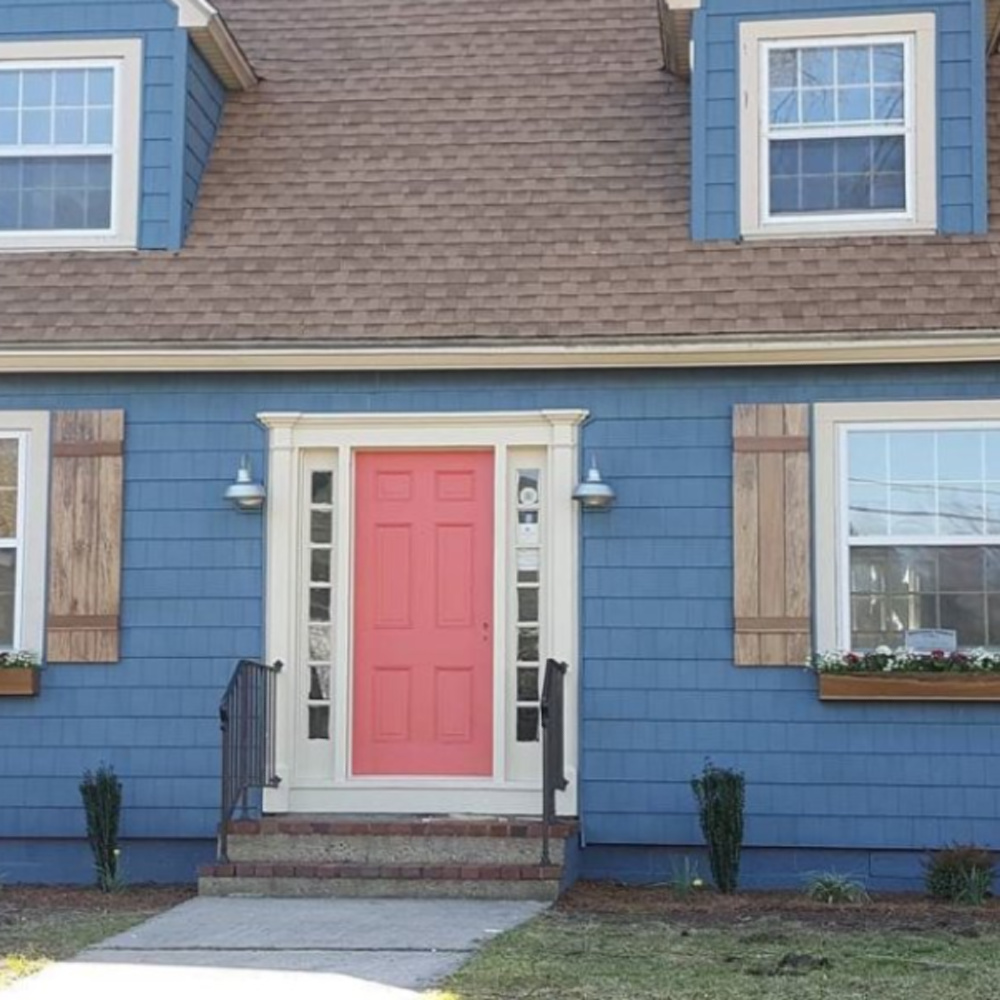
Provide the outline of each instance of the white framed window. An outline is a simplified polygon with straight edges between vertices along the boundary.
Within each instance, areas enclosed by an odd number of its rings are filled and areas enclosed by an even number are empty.
[[[135,248],[137,241],[139,186],[142,41],[138,40],[0,43],[0,250],[23,250]]]
[[[930,629],[955,631],[959,648],[1000,648],[1000,403],[936,403],[911,404],[830,405],[817,407],[817,599],[819,648],[868,650],[884,644],[894,648],[904,645],[907,631]]]
[[[45,538],[47,519],[47,468],[49,449],[49,418],[46,412],[0,412],[0,650],[27,650],[41,655],[43,645]]]
[[[741,230],[745,237],[852,234],[876,231],[934,231],[937,220],[935,15],[919,14],[769,22],[744,22],[741,26],[741,106],[740,129]]]

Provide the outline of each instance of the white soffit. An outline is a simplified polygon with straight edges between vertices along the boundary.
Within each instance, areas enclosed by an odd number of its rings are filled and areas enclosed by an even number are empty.
[[[258,80],[248,59],[216,8],[206,0],[171,0],[178,9],[178,26],[187,29],[193,42],[228,90],[245,90],[251,88]]]
[[[657,0],[659,14],[661,39],[665,69],[679,77],[689,77],[692,69],[691,44],[691,25],[693,13],[701,7],[701,0]]]

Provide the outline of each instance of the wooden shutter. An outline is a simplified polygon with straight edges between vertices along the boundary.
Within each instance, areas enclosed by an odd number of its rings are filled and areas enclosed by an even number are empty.
[[[53,663],[111,663],[119,660],[119,623],[122,532],[124,412],[116,410],[58,412],[53,414],[52,444],[47,640],[46,661]]]
[[[741,666],[803,665],[811,651],[811,568],[809,406],[797,405],[738,405],[734,412],[734,559],[735,663]]]

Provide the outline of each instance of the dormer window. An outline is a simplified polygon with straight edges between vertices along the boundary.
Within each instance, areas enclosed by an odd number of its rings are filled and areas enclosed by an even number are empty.
[[[141,42],[129,40],[0,44],[0,249],[12,250],[129,248],[137,246],[139,127]]]
[[[780,22],[746,22],[742,24],[741,206],[742,234],[746,237],[933,231],[936,227],[935,31],[933,14]]]

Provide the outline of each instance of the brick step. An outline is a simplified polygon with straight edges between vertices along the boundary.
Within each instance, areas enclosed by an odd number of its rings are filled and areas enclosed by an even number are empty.
[[[445,898],[472,898],[554,900],[559,894],[562,866],[518,865],[397,864],[393,865],[329,864],[273,862],[236,862],[205,866],[199,870],[199,894],[207,896]]]
[[[455,819],[447,817],[357,818],[288,816],[268,817],[259,821],[236,821],[230,825],[229,856],[233,862],[275,862],[330,865],[347,864],[375,866],[422,865],[497,865],[530,866],[540,863],[543,827],[537,820]],[[576,823],[562,822],[550,826],[550,858],[555,865],[563,864],[566,840],[576,834]]]
[[[371,816],[367,817],[314,814],[292,814],[288,815],[267,816],[258,820],[232,820],[229,825],[230,834],[251,835],[281,833],[292,835],[322,834],[326,835],[431,836],[539,838],[543,835],[544,825],[540,820],[532,818],[505,818],[483,817],[456,818],[443,816],[411,817]],[[567,838],[577,831],[578,823],[574,820],[557,820],[548,827],[552,838]]]

